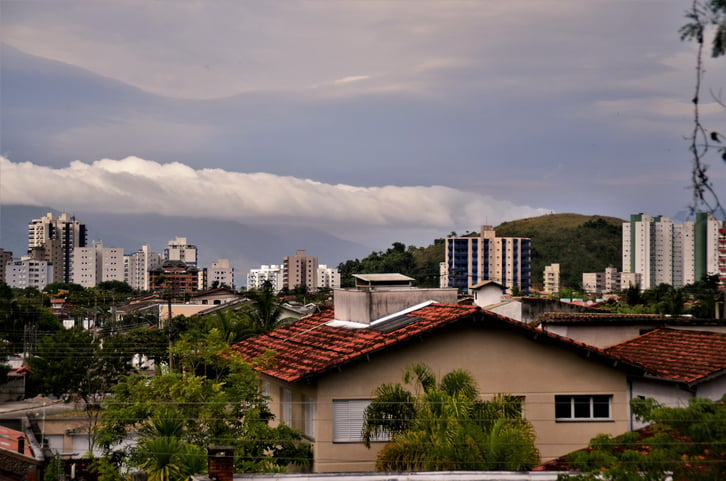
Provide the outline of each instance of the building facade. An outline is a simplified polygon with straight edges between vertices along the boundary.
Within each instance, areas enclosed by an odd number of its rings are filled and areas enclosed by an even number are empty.
[[[261,265],[260,269],[251,269],[247,275],[247,289],[262,289],[266,282],[269,282],[274,292],[279,292],[282,288],[282,267],[279,265]]]
[[[184,296],[198,291],[198,270],[196,266],[188,265],[181,261],[164,261],[160,267],[150,270],[150,285],[152,290],[177,297]]]
[[[544,293],[549,294],[555,294],[560,292],[560,263],[555,263],[544,267],[543,284],[543,289]]]
[[[518,288],[522,294],[529,294],[531,286],[531,242],[530,238],[496,237],[494,228],[490,226],[481,226],[480,236],[464,237],[446,237],[445,259],[440,282],[440,287],[453,287],[463,291],[469,292],[470,288],[482,281],[489,280],[498,282],[507,290],[511,292],[513,288]]]
[[[306,286],[310,291],[316,290],[318,285],[318,258],[313,256],[307,256],[305,249],[296,250],[295,256],[286,256],[283,261],[283,276],[282,289],[287,288],[292,290],[298,287]]]
[[[124,257],[124,280],[134,289],[141,291],[147,291],[151,289],[150,282],[150,271],[158,268],[162,265],[163,257],[162,253],[153,253],[149,245],[143,245],[140,249]]]
[[[80,285],[84,287],[94,287],[102,282],[111,281],[125,282],[125,265],[124,252],[123,248],[113,247],[104,247],[102,242],[96,242],[93,247],[79,247],[73,250],[72,275],[72,282]]]
[[[339,272],[337,268],[328,268],[326,264],[321,264],[318,266],[317,281],[317,287],[324,289],[333,289],[340,288],[340,277]]]
[[[623,273],[636,273],[641,275],[641,289],[648,289],[664,284],[680,287],[699,281],[707,276],[719,274],[719,230],[724,227],[724,222],[717,220],[712,214],[697,213],[694,221],[675,224],[668,217],[639,214],[631,215],[630,221],[623,224],[622,240],[623,252]]]
[[[208,270],[207,282],[209,287],[220,287],[225,286],[230,288],[234,288],[235,282],[234,273],[234,269],[231,265],[229,259],[219,259],[212,262],[211,266]]]
[[[198,262],[198,251],[196,246],[189,244],[186,237],[177,237],[177,238],[169,241],[164,251],[164,261],[181,261],[190,266],[197,266]]]
[[[33,219],[28,226],[28,255],[32,258],[38,260],[45,260],[53,265],[53,282],[72,282],[72,262],[74,248],[87,247],[87,226],[65,212],[59,216],[49,213],[40,219]]]
[[[598,294],[611,293],[628,289],[631,286],[641,285],[641,275],[638,273],[628,273],[618,272],[615,267],[607,267],[604,272],[592,273],[582,273],[582,284],[584,292],[588,294]]]
[[[13,259],[5,265],[4,276],[4,281],[11,287],[23,289],[29,287],[33,287],[39,290],[44,289],[49,283],[53,282],[53,265],[44,260],[33,259],[29,257],[24,257],[20,259]]]

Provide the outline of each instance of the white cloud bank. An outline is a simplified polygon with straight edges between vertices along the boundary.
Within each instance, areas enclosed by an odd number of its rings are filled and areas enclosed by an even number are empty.
[[[64,168],[51,168],[27,162],[15,163],[0,155],[0,202],[7,205],[16,204],[47,206],[70,212],[77,210],[122,213],[154,213],[164,215],[204,217],[243,222],[314,225],[333,232],[351,224],[357,228],[440,229],[444,232],[464,228],[475,228],[481,223],[497,224],[503,221],[546,214],[548,210],[516,205],[487,196],[442,186],[401,186],[361,187],[325,184],[311,180],[261,173],[244,173],[213,169],[196,170],[180,163],[163,164],[136,157],[128,157],[121,160],[102,159],[89,164],[77,160]]]

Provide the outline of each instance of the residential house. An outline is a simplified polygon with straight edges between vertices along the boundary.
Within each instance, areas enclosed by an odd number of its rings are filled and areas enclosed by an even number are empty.
[[[42,462],[42,456],[38,459],[31,448],[31,444],[28,437],[25,433],[2,426],[0,426],[0,480],[7,481],[39,481]]]
[[[370,471],[384,442],[377,442],[368,450],[360,440],[364,411],[379,384],[401,382],[404,368],[414,362],[425,362],[439,375],[461,367],[471,372],[485,398],[504,391],[522,398],[524,415],[534,424],[538,445],[544,462],[583,446],[599,433],[621,434],[636,425],[629,408],[630,400],[639,395],[653,395],[668,402],[699,394],[715,395],[725,390],[719,379],[724,368],[720,364],[710,371],[701,368],[701,377],[686,378],[674,368],[705,349],[726,364],[726,350],[721,341],[704,335],[681,346],[684,357],[659,363],[644,356],[646,343],[666,350],[672,343],[663,337],[641,340],[641,350],[628,349],[627,345],[607,351],[476,307],[420,300],[424,297],[436,298],[435,288],[423,293],[414,288],[375,286],[336,290],[334,309],[327,309],[236,345],[237,351],[250,360],[274,352],[272,359],[257,367],[276,419],[300,430],[314,445],[314,471]],[[445,290],[437,294],[446,299],[449,293]],[[400,307],[409,299],[408,308]]]
[[[686,407],[689,398],[696,397],[718,400],[726,393],[726,334],[719,332],[680,330],[671,329],[656,329],[638,337],[607,348],[606,352],[616,357],[637,363],[654,373],[653,377],[631,379],[632,397],[655,398],[665,405]],[[669,382],[659,382],[655,377],[668,378]],[[641,428],[642,424],[634,422],[632,428]]]

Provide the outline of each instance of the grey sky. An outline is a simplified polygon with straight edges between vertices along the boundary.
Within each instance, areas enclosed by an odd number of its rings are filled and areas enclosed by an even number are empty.
[[[93,197],[96,208],[124,211],[151,209],[172,213],[183,210],[242,221],[247,218],[314,223],[336,234],[351,235],[350,225],[374,226],[395,241],[402,230],[441,234],[549,211],[620,216],[636,212],[671,215],[688,207],[690,162],[685,137],[689,132],[696,46],[680,42],[677,31],[690,2],[665,0],[399,1],[74,1],[0,0],[2,59],[1,203],[65,203],[68,209]],[[164,193],[164,180],[149,173],[159,171],[184,177],[192,193],[181,199]],[[705,90],[719,91],[726,78],[726,60],[706,60]],[[703,120],[707,127],[724,131],[726,113],[707,97]],[[726,194],[726,166],[715,156],[707,160],[714,183]],[[83,189],[72,188],[74,176],[84,179]],[[269,174],[261,182],[253,173]]]

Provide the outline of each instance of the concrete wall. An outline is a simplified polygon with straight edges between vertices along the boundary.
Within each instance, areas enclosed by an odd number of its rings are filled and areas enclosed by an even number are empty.
[[[366,324],[391,314],[427,301],[432,300],[442,303],[455,304],[457,300],[457,289],[442,289],[434,288],[430,289],[412,288],[399,288],[345,289],[335,289],[334,294],[335,319],[339,320],[357,322]]]

